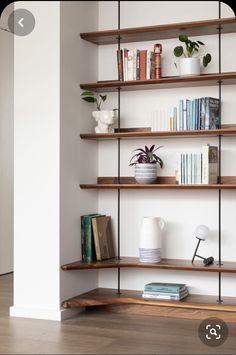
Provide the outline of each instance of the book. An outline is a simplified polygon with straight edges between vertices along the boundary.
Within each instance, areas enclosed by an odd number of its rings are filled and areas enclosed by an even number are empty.
[[[147,54],[147,50],[140,50],[140,80],[146,80],[146,68]]]
[[[123,51],[123,67],[124,77],[124,81],[125,81],[129,80],[127,79],[128,75],[128,49],[125,48]]]
[[[155,63],[155,79],[157,79],[161,78],[161,61],[162,45],[160,44],[155,44],[154,47]]]
[[[81,217],[81,247],[82,261],[87,262],[89,262],[95,260],[95,252],[93,240],[91,224],[91,218],[99,215],[94,213],[93,214],[83,215]]]
[[[136,60],[136,80],[140,80],[140,50],[137,49]]]
[[[137,50],[134,50],[133,53],[133,80],[137,80]]]
[[[216,146],[211,146],[208,144],[202,147],[202,184],[217,184],[218,176],[218,147]]]
[[[117,50],[117,59],[118,75],[118,80],[124,81],[122,80],[124,80],[123,71],[123,50]]]
[[[200,101],[200,129],[203,130],[205,129],[205,98],[201,98]]]
[[[96,257],[98,261],[109,259],[115,257],[114,247],[112,238],[111,227],[111,217],[109,216],[98,216],[92,218],[92,223],[94,239],[95,245]]]
[[[155,79],[155,55],[154,51],[151,51],[150,60],[150,64],[151,68],[150,73],[150,79]]]
[[[147,50],[146,66],[146,79],[148,80],[150,79],[151,71],[151,51],[149,50]]]
[[[149,291],[170,292],[175,293],[180,292],[186,288],[186,284],[168,283],[160,283],[154,282],[152,283],[146,284],[144,287],[144,292]]]
[[[178,297],[183,295],[189,292],[188,291],[187,287],[186,286],[181,292],[167,292],[151,291],[143,291],[143,294],[147,295],[160,296],[178,296]]]
[[[184,292],[186,293],[182,293],[181,295],[172,294],[174,295],[169,294],[165,294],[159,295],[144,293],[142,295],[143,298],[154,299],[166,300],[181,301],[179,300],[183,299],[188,296],[188,291]]]
[[[219,128],[220,114],[220,100],[216,98],[208,97],[206,97],[205,100],[205,118],[206,122],[205,125],[205,129],[217,129]]]
[[[128,50],[127,65],[127,80],[130,81],[134,79],[133,74],[134,58],[134,54],[132,50]]]

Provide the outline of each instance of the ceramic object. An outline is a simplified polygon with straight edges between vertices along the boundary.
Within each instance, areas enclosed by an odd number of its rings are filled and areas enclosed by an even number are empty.
[[[95,128],[95,132],[98,133],[109,133],[113,132],[113,129],[110,127],[114,124],[116,116],[115,113],[117,111],[113,110],[103,110],[99,111],[93,111],[92,114],[94,118],[97,123],[97,125]]]
[[[165,223],[163,219],[158,217],[144,217],[142,223],[140,232],[139,249],[139,258],[141,262],[149,262],[147,263],[160,262],[161,260],[162,237],[163,231],[165,227]]]
[[[200,58],[194,57],[190,58],[180,58],[179,61],[179,75],[182,76],[191,76],[200,75]]]
[[[154,183],[156,182],[157,174],[157,164],[149,163],[138,163],[140,164],[135,164],[135,179],[138,183],[143,184],[149,184]]]

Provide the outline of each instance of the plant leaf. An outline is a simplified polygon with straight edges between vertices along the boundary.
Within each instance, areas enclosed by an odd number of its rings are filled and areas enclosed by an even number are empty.
[[[99,95],[101,98],[103,102],[107,99],[107,95]]]
[[[188,36],[184,35],[179,35],[179,40],[182,42],[187,42],[188,40]]]
[[[174,48],[174,54],[176,57],[180,57],[183,53],[184,51],[182,46],[178,46]]]
[[[154,147],[155,149],[155,144],[150,147],[150,151],[153,151]]]
[[[212,59],[210,54],[209,53],[207,54],[203,57],[203,66],[205,67],[210,63],[211,59]]]
[[[196,42],[199,43],[201,45],[205,45],[203,42],[199,41]]]
[[[95,96],[95,93],[91,91],[83,91],[85,92],[81,93],[81,96]]]
[[[89,102],[93,103],[97,101],[98,100],[94,97],[86,96],[87,97],[83,97],[82,99],[88,102]]]

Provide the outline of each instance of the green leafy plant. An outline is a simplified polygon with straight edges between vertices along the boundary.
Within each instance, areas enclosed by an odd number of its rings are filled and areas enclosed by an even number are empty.
[[[85,91],[81,94],[81,98],[85,101],[90,103],[94,103],[95,104],[98,111],[102,110],[101,109],[101,104],[106,101],[107,97],[107,95],[95,95],[97,94],[91,91]]]
[[[138,151],[135,155],[134,154],[130,160],[130,164],[128,165],[132,166],[137,164],[141,164],[150,163],[154,164],[158,163],[162,169],[163,165],[163,160],[154,153],[159,149],[163,147],[160,146],[156,148],[155,149],[155,145],[152,145],[149,149],[146,145],[144,149],[140,148],[134,150],[133,152]]]
[[[180,35],[179,37],[179,41],[185,44],[185,48],[184,50],[183,46],[178,46],[174,48],[174,54],[176,57],[180,57],[183,56],[186,58],[190,58],[192,57],[199,52],[200,46],[204,46],[205,45],[203,42],[199,41],[191,41],[188,37],[187,35]],[[207,54],[203,56],[203,66],[205,67],[210,63],[212,58],[210,54],[208,52]]]

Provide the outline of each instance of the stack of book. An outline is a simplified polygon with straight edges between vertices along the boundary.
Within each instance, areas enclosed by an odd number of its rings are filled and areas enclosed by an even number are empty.
[[[113,241],[111,230],[111,217],[99,214],[90,214],[81,216],[81,241],[82,261],[87,262],[99,261],[104,260],[115,257]]]
[[[215,129],[219,128],[220,105],[220,101],[218,98],[208,97],[204,97],[191,100],[187,99],[179,101],[179,107],[175,107],[168,109],[161,109],[157,110],[152,113],[152,131],[169,131],[192,130],[202,130]]]
[[[123,49],[117,50],[118,79],[123,81],[138,80],[142,80],[157,79],[161,77],[161,64],[160,60],[161,46],[162,45],[156,44],[153,51],[151,50],[138,50],[140,49],[130,50],[125,48]]]
[[[178,168],[176,172],[176,182],[179,184],[217,184],[218,176],[218,146],[210,146],[209,144],[203,146],[201,152],[190,152],[180,153],[178,159]]]
[[[188,296],[188,289],[186,285],[185,284],[169,283],[159,283],[153,282],[155,283],[149,283],[144,286],[144,290],[142,296],[143,298],[152,299],[171,300],[175,301],[179,301],[184,298]]]

